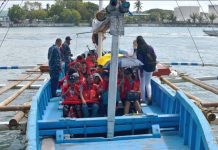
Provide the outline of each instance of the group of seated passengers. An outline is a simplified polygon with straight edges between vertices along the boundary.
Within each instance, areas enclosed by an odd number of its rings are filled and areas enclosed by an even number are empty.
[[[74,117],[78,118],[85,117],[92,117],[103,116],[107,115],[108,95],[109,78],[109,74],[108,70],[104,70],[102,65],[97,65],[97,58],[96,54],[91,52],[86,58],[85,55],[78,56],[77,59],[71,62],[68,67],[68,70],[65,77],[58,83],[61,88],[63,100],[62,105],[64,105],[63,112],[63,117]],[[139,104],[140,96],[139,81],[138,76],[136,72],[129,68],[125,69],[123,68],[119,68],[118,75],[117,105],[119,100],[121,100],[124,107],[124,115],[129,113],[131,103],[133,103],[135,108],[136,112],[141,113],[140,102]]]

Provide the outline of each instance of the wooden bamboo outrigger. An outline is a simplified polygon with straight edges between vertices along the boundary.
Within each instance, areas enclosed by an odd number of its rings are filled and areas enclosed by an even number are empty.
[[[25,76],[21,78],[20,77],[20,81],[17,81],[9,83],[9,84],[4,87],[0,89],[0,95],[3,93],[16,86],[22,82],[24,82],[22,81],[30,77],[32,74],[29,74]],[[39,66],[35,67],[34,66],[33,70],[38,70],[39,68]]]
[[[212,92],[218,95],[218,88],[214,87],[203,82],[199,80],[186,75],[182,75],[181,78],[183,78],[183,79],[188,81],[200,87]]]
[[[210,110],[207,109],[203,107],[202,102],[202,100],[195,96],[187,92],[183,91],[185,95],[193,101],[201,110],[202,111],[209,122],[214,121],[216,119],[216,115]],[[180,90],[178,87],[166,79],[162,77],[160,77],[160,80],[165,83],[173,89],[177,91],[178,90]]]
[[[25,80],[19,79],[10,79],[7,81],[34,81],[32,80],[34,79],[23,79]],[[34,80],[35,81],[43,81],[45,79],[36,79],[38,80]]]
[[[218,76],[209,76],[205,77],[200,77],[194,78],[200,80],[201,81],[205,81],[214,80],[218,80]],[[188,82],[188,81],[181,78],[179,79],[168,79],[170,82],[175,83]]]
[[[21,111],[18,111],[14,117],[10,119],[9,123],[9,127],[16,126],[18,126],[20,121],[24,118],[26,113],[27,113],[28,110],[24,111],[25,110]],[[30,106],[31,104],[31,102],[29,101],[25,103],[24,102],[23,106]]]
[[[39,89],[41,86],[42,85],[31,85],[26,89]],[[12,89],[19,89],[23,87],[24,85],[25,84],[21,84],[17,85],[11,88]],[[0,84],[0,88],[4,87],[7,85],[5,84]]]
[[[14,105],[10,106],[0,106],[0,111],[28,111],[30,109],[31,105]]]
[[[41,74],[37,75],[37,76],[33,78],[33,81],[29,81],[26,85],[25,83],[25,86],[24,86],[15,93],[1,102],[0,105],[1,106],[5,106],[12,102],[16,97],[17,97],[26,89],[33,83],[36,81],[34,80],[36,80],[43,74]]]

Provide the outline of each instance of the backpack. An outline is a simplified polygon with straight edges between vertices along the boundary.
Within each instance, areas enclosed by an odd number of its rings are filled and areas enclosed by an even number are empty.
[[[156,60],[156,56],[152,51],[152,46],[151,48],[150,45],[148,50],[141,51],[139,55],[142,55],[138,57],[141,59],[139,59],[144,65],[143,64],[142,69],[146,71],[147,72],[152,72],[156,70],[156,64],[157,64]]]

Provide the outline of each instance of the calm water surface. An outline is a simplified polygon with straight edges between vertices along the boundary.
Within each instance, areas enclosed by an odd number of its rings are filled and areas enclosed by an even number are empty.
[[[64,39],[65,36],[69,35],[73,38],[71,47],[73,55],[76,55],[87,50],[87,44],[90,48],[94,47],[91,40],[91,34],[79,34],[77,37],[76,33],[79,33],[91,31],[91,28],[85,27],[60,27],[56,28],[48,27],[50,28],[43,27],[45,28],[11,28],[0,50],[0,66],[13,65],[34,65],[43,63],[47,61],[47,55],[48,47],[52,45],[57,37]],[[120,39],[120,49],[126,49],[128,50],[132,48],[132,42],[137,35],[142,35],[148,43],[154,47],[160,62],[201,62],[194,45],[186,28],[174,27],[171,28],[167,27],[130,27],[125,29],[125,36]],[[192,34],[199,50],[203,58],[204,63],[211,63],[218,64],[218,37],[211,37],[207,36],[202,32],[203,28],[190,28]],[[24,149],[25,145],[25,136],[20,135],[17,131],[0,132],[0,149],[10,149],[8,150]],[[217,76],[218,74],[217,68],[213,67],[188,67],[182,66],[173,68],[187,72],[189,75],[197,77],[208,76]],[[214,101],[218,100],[218,96],[209,92],[207,92],[188,83],[176,84],[181,88],[187,90],[203,99]],[[7,82],[7,79],[13,79],[25,70],[0,70],[0,84]],[[27,91],[20,95],[14,104],[22,103],[28,100],[34,95],[35,91]],[[4,113],[0,112],[0,121],[8,121],[15,113]],[[111,46],[111,35],[106,35],[106,39],[104,42],[104,50],[110,50]],[[0,40],[2,40],[6,32],[7,28],[0,28]],[[0,96],[0,101],[2,100],[15,91],[10,91]],[[214,81],[207,81],[208,84],[218,87],[218,80]]]

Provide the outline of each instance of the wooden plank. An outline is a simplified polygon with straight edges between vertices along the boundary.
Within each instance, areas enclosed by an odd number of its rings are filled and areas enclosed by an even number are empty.
[[[29,81],[26,85],[25,83],[25,86],[24,86],[15,93],[13,94],[9,97],[4,100],[0,103],[0,106],[5,106],[12,102],[15,98],[19,96],[24,90],[28,88],[31,84],[35,82],[35,80],[36,80],[43,74],[41,74],[37,75],[37,76],[33,78],[33,81]]]
[[[21,80],[24,80],[31,76],[33,74],[29,74],[25,76],[20,78],[21,81],[18,81],[12,82],[8,84],[4,87],[0,89],[0,95],[5,92],[17,85],[23,81]],[[39,69],[39,66],[38,66],[34,68],[32,69],[35,70]]]
[[[218,80],[218,77],[216,76],[209,76],[205,77],[197,77],[193,79],[197,79],[201,81],[205,81],[214,80]],[[178,79],[173,79],[169,78],[168,80],[173,83],[178,83],[185,82],[189,82],[185,80],[180,78]]]
[[[43,138],[41,146],[41,150],[55,150],[55,142],[53,138]]]

